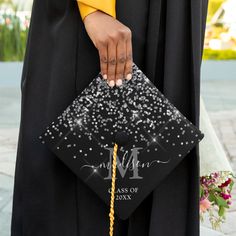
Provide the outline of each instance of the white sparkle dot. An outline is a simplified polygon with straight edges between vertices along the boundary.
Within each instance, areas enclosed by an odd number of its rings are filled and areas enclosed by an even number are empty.
[[[78,119],[77,121],[76,119],[76,124],[78,125],[82,125],[82,119]]]

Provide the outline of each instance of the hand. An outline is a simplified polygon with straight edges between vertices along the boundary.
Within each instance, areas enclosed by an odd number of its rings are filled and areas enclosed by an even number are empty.
[[[103,12],[98,10],[88,15],[84,18],[84,24],[87,32],[90,38],[97,49],[99,53],[101,73],[104,79],[107,79],[108,84],[112,87],[115,85],[120,86],[124,78],[130,80],[132,76],[132,66],[133,62],[132,57],[132,52],[131,31],[129,28],[111,16]]]

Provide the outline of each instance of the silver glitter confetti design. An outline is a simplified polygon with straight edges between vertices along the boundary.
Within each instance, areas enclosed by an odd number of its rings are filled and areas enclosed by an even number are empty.
[[[129,81],[125,81],[121,87],[110,88],[100,74],[96,77],[84,91],[74,100],[72,104],[65,109],[61,115],[57,118],[40,138],[45,140],[45,135],[50,138],[58,141],[62,136],[65,141],[69,133],[74,133],[78,139],[83,138],[84,133],[90,141],[94,139],[101,148],[113,147],[112,141],[115,134],[119,131],[125,131],[132,139],[132,147],[143,147],[148,153],[150,144],[155,143],[164,150],[168,150],[170,146],[174,147],[179,146],[186,146],[200,142],[202,135],[195,126],[182,115],[161,93],[151,82],[134,62],[132,79]],[[194,133],[192,140],[184,141],[182,140],[185,133],[189,135],[189,132]],[[78,153],[88,155],[92,147],[88,147],[85,151],[82,146]],[[72,144],[67,144],[67,148],[71,148]],[[181,151],[177,156],[182,156]],[[176,135],[173,137],[172,133]]]

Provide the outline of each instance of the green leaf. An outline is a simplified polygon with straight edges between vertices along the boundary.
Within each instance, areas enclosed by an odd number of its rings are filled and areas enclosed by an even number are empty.
[[[218,192],[221,192],[223,190],[220,188],[216,187],[214,190]]]
[[[216,198],[214,194],[212,193],[210,193],[208,197],[209,201],[211,202],[215,202],[216,200]]]
[[[204,193],[204,190],[202,186],[200,186],[200,197],[202,197]]]
[[[233,186],[234,184],[234,180],[233,182],[232,178],[229,186],[230,191],[232,191]]]
[[[220,206],[218,211],[218,215],[222,217],[223,216],[225,212],[225,208],[222,206]]]
[[[227,203],[222,197],[218,196],[216,196],[216,201],[217,205],[224,207],[229,208],[228,204]]]

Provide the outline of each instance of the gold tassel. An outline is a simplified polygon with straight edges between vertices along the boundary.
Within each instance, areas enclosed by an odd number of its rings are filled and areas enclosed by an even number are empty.
[[[114,209],[115,193],[115,188],[116,172],[117,156],[118,145],[115,142],[113,152],[112,170],[112,183],[111,190],[110,207],[110,211],[109,215],[110,219],[110,228],[109,235],[112,236],[113,236],[114,226],[114,218],[115,220],[114,213]]]

